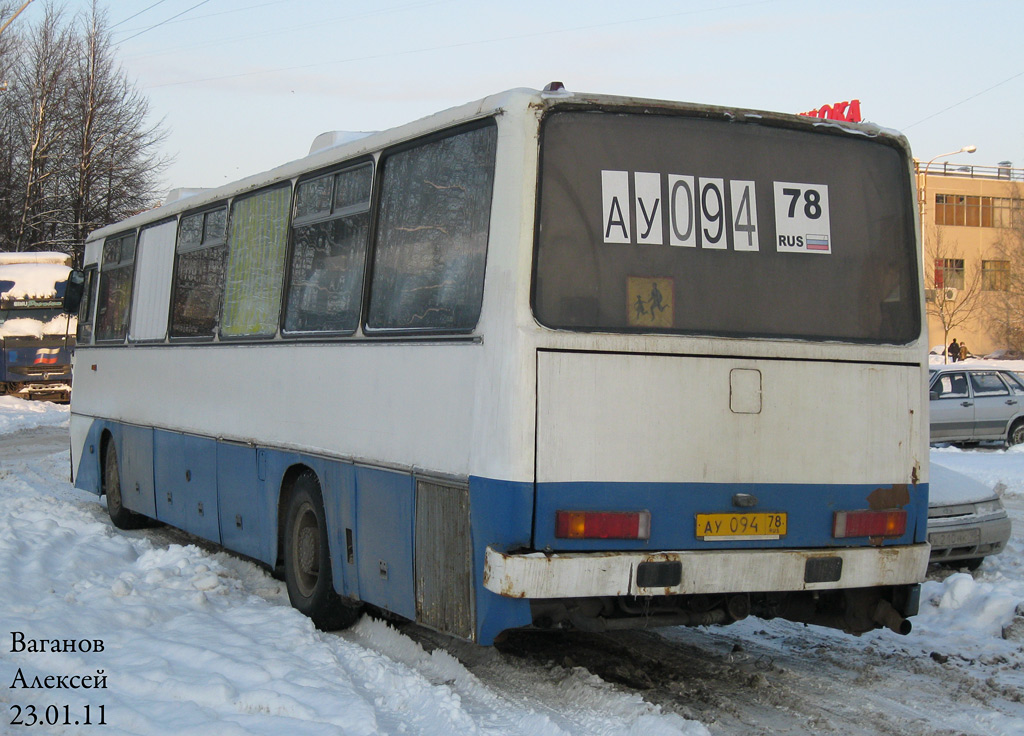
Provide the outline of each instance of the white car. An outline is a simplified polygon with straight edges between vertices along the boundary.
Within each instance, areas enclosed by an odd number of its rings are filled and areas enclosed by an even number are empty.
[[[975,570],[986,556],[997,554],[1003,550],[1011,534],[1011,522],[996,492],[975,480],[932,462],[930,466],[929,505],[927,529],[929,542],[932,546],[930,562]]]

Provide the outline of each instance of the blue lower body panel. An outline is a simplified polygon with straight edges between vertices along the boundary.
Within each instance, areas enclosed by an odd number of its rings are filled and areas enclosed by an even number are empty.
[[[96,419],[89,428],[75,480],[76,487],[98,494],[102,492],[103,452],[111,441],[116,449],[125,507],[182,529],[274,567],[279,562],[278,535],[285,516],[280,504],[281,492],[299,472],[312,471],[320,483],[328,529],[334,587],[339,594],[417,621],[415,522],[417,479],[413,474],[355,464],[347,461]],[[529,601],[498,596],[483,587],[484,552],[489,544],[509,549],[527,547],[531,541],[533,512],[533,485],[476,478],[468,478],[471,545],[470,584],[474,639],[487,646],[502,630],[531,624]]]
[[[865,545],[865,538],[837,539],[832,537],[834,512],[899,507],[907,512],[907,526],[903,536],[886,538],[885,545],[905,545],[926,541],[928,484],[905,485],[851,484],[755,484],[566,482],[537,484],[537,493],[534,544],[537,549],[550,548],[561,551],[632,550],[702,550],[751,548],[810,548]],[[645,540],[559,539],[555,537],[555,517],[558,510],[587,511],[649,511],[651,515],[650,539]],[[777,539],[713,541],[699,538],[696,527],[696,514],[744,512],[786,513],[787,534]],[[737,506],[732,499],[738,494],[744,494],[751,507]]]
[[[408,472],[354,464],[345,460],[238,443],[97,419],[92,423],[82,451],[75,486],[101,493],[103,448],[111,441],[116,447],[126,506],[272,566],[279,564],[279,536],[286,512],[281,503],[282,493],[300,473],[314,473],[321,487],[328,532],[334,586],[339,594],[448,631],[444,624],[423,615],[424,597],[417,585],[430,589],[430,602],[446,601],[448,585],[470,614],[471,626],[449,629],[488,646],[501,631],[532,624],[531,600],[492,593],[483,584],[487,548],[512,553],[549,548],[558,552],[692,550],[752,548],[821,548],[865,545],[866,539],[836,540],[831,537],[833,512],[897,505],[907,511],[907,533],[884,544],[904,545],[923,542],[926,537],[927,483],[912,486],[656,483],[545,483],[513,482],[473,476],[461,482],[424,478]],[[557,510],[650,510],[651,531],[649,540],[563,540],[553,536]],[[707,542],[696,537],[696,513],[733,513],[753,510],[787,513],[787,535],[777,540]],[[431,498],[468,499],[455,524],[445,516],[417,525],[417,494],[427,506]],[[445,565],[437,546],[422,542],[453,529],[463,536],[463,564]],[[733,504],[735,493],[756,498],[756,507],[740,508]],[[447,485],[454,493],[438,493],[437,487]]]

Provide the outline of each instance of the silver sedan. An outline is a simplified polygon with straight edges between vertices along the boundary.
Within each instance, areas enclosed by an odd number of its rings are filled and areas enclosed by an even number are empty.
[[[986,556],[997,554],[1003,550],[1011,534],[1011,523],[996,492],[975,480],[932,462],[930,469],[928,528],[928,541],[932,545],[930,562],[976,569]]]
[[[930,442],[967,442],[997,440],[1013,445],[1024,442],[1024,381],[1013,371],[953,364],[932,370],[930,382]]]

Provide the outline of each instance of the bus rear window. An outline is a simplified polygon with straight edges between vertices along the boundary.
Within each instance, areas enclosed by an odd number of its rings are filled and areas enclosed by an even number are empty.
[[[546,118],[542,134],[540,194],[533,299],[536,318],[547,327],[579,330],[780,337],[906,344],[919,336],[920,321],[911,192],[907,162],[901,149],[874,140],[752,124],[662,115],[556,112]]]

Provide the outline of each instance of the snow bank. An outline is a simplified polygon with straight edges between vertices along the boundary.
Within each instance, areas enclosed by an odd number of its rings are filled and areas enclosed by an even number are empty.
[[[1005,450],[997,449],[965,451],[955,448],[932,448],[931,465],[952,469],[1000,492],[1013,526],[1009,543],[1001,554],[988,557],[974,574],[956,573],[940,581],[930,580],[922,587],[921,613],[913,619],[915,635],[929,638],[936,648],[952,648],[966,656],[1009,655],[1020,650],[1021,640],[1015,636],[1004,639],[1004,633],[1010,626],[1019,626],[1022,617],[1016,612],[1024,609],[1024,534],[1022,512],[1024,496],[1024,445]]]
[[[70,409],[69,405],[58,405],[42,401],[27,401],[9,396],[0,396],[0,435],[10,434],[21,430],[47,426],[60,426],[69,424]]]

